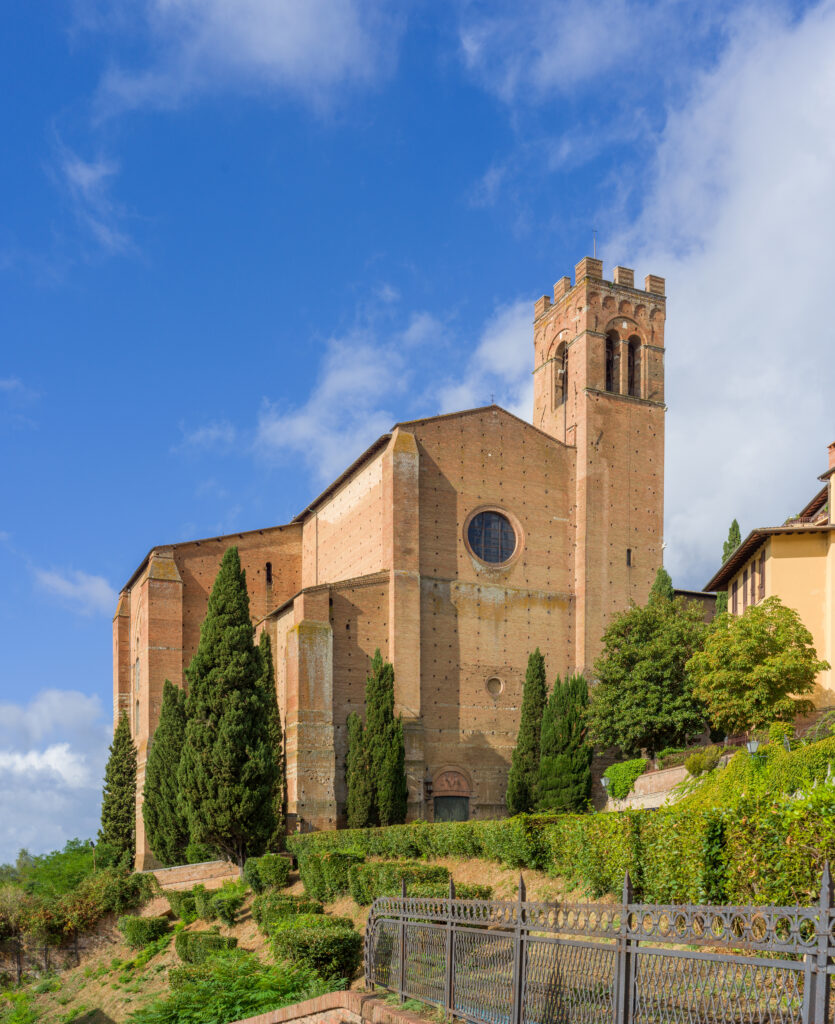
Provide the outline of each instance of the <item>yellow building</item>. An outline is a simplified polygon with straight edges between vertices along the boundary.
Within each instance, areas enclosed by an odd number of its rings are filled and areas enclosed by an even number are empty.
[[[708,591],[728,591],[728,612],[741,616],[749,605],[757,604],[767,597],[776,596],[787,606],[795,609],[811,633],[818,656],[835,665],[835,524],[831,523],[832,489],[835,476],[835,441],[829,447],[829,469],[818,478],[825,484],[798,514],[781,526],[757,528],[750,533],[704,587]],[[813,698],[818,709],[835,705],[835,674],[829,670],[820,674]]]

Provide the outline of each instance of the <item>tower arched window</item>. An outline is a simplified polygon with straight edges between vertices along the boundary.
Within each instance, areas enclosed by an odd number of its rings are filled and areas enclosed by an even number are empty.
[[[629,338],[628,347],[628,362],[627,371],[628,395],[635,397],[641,397],[641,348],[640,339],[634,335]]]
[[[619,339],[617,332],[611,331],[607,335],[606,339],[605,358],[605,390],[609,392],[616,392],[619,390],[618,383],[618,359]]]
[[[555,370],[555,404],[558,406],[562,405],[567,399],[567,392],[568,380],[567,375],[568,355],[567,348],[564,343],[561,343],[557,350],[554,360]]]

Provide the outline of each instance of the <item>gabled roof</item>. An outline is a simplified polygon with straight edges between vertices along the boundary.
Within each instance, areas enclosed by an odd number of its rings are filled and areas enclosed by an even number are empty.
[[[490,411],[496,411],[543,436],[553,443],[564,448],[573,446],[567,445],[512,413],[495,404],[438,415],[414,419],[410,421],[400,421],[394,424],[390,432],[382,435],[368,448],[321,493],[307,506],[290,521],[294,524],[300,523],[326,501],[344,483],[359,469],[378,454],[386,446],[397,429],[408,429],[420,424],[465,417]]]
[[[753,530],[734,551],[704,587],[704,591],[717,591],[726,590],[729,582],[755,553],[768,537],[775,535],[821,533],[835,529],[835,526],[828,524],[813,525],[799,524],[794,526],[764,527]]]
[[[323,491],[287,524],[246,531],[237,531],[229,534],[222,538],[214,537],[180,542],[174,545],[155,545],[139,565],[123,588],[130,588],[142,572],[153,552],[161,547],[176,547],[185,544],[199,543],[247,534],[262,533],[268,530],[279,529],[303,523],[306,517],[317,509],[344,483],[359,469],[386,447],[396,429],[400,428],[407,429],[419,424],[470,416],[492,410],[498,412],[546,438],[554,444],[564,448],[573,446],[567,445],[514,414],[493,403],[489,405],[450,413],[398,422],[392,427],[391,431],[380,436]]]

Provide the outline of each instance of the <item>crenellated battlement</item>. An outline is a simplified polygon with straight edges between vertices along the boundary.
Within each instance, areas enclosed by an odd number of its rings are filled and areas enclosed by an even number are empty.
[[[585,257],[575,265],[574,286],[568,276],[561,277],[554,285],[553,298],[545,293],[535,302],[535,321],[551,309],[552,305],[557,305],[564,301],[571,292],[585,281],[599,282],[603,286],[640,292],[654,296],[654,301],[665,300],[665,278],[651,274],[646,275],[643,289],[636,288],[634,270],[623,266],[615,266],[612,281],[608,281],[603,278],[603,261],[592,257]]]

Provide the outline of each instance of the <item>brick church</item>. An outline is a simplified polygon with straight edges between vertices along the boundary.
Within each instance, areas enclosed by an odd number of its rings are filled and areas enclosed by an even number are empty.
[[[377,647],[395,665],[397,709],[404,717],[410,818],[440,819],[501,816],[528,655],[537,646],[543,651],[549,676],[591,668],[608,620],[632,601],[644,602],[662,557],[664,424],[664,279],[651,275],[636,289],[632,270],[616,266],[612,281],[604,280],[602,261],[586,257],[576,267],[575,284],[566,276],[535,303],[533,322],[533,424],[493,406],[395,424],[289,523],[255,531],[153,547],[121,590],[114,622],[114,715],[127,709],[139,754],[139,793],[166,677],[182,687],[185,668],[195,651],[213,580],[226,547],[236,545],[246,572],[255,631],[269,631],[275,653],[277,694],[286,736],[290,824],[299,830],[334,828],[345,818],[346,717],[362,709],[368,662]],[[137,866],[154,865],[137,807]]]

